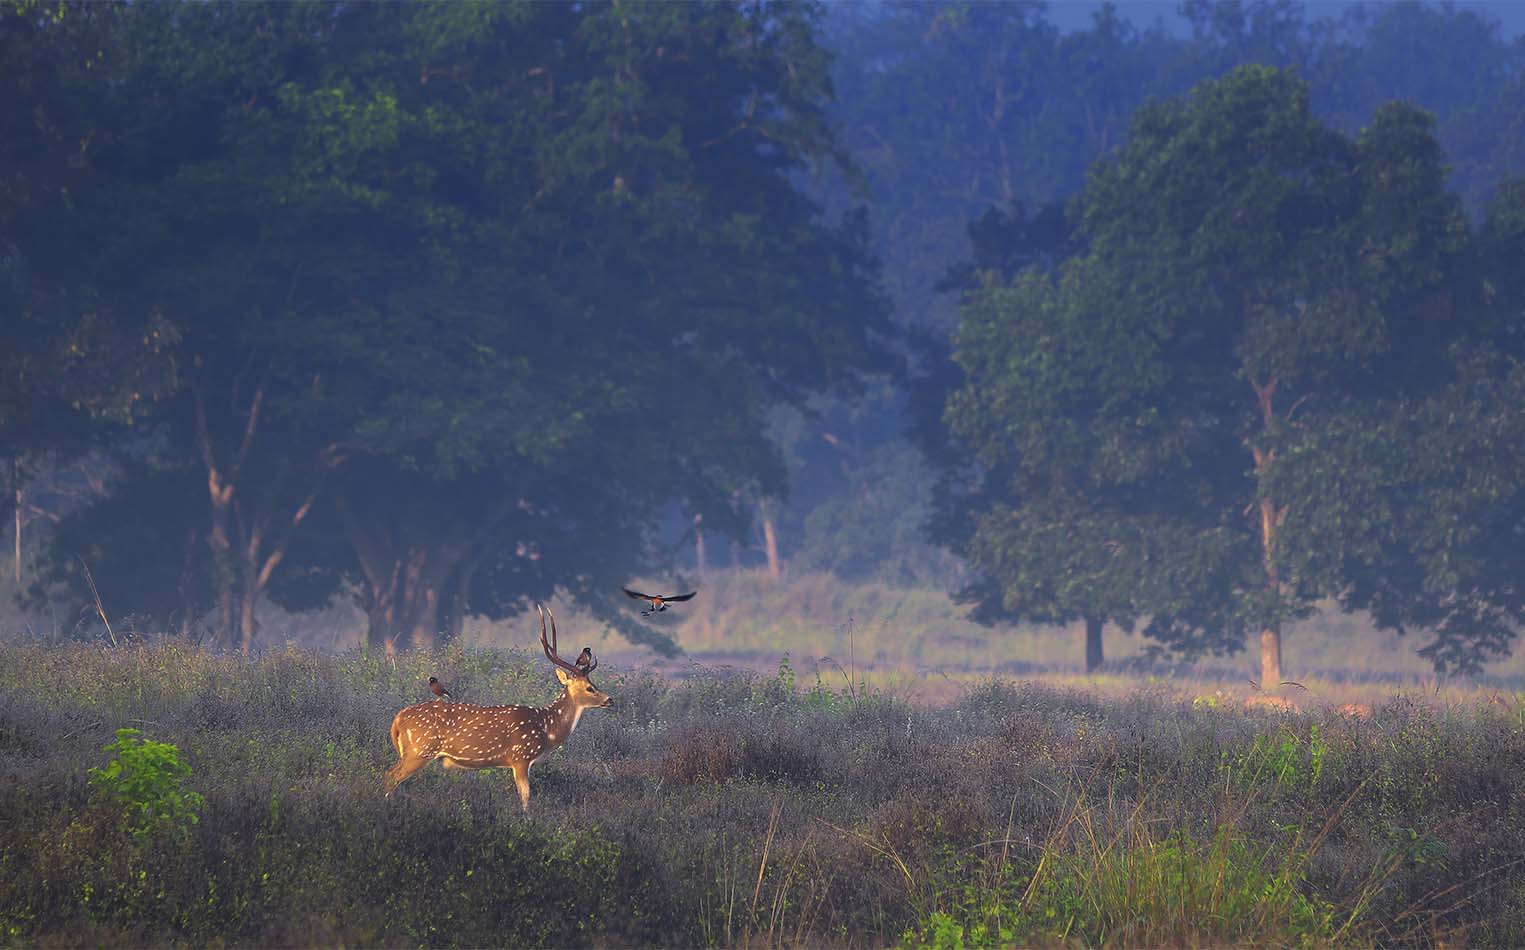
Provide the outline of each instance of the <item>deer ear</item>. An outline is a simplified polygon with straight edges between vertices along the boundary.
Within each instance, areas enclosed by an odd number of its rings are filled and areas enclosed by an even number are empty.
[[[559,667],[555,667],[554,670],[558,678],[563,685],[565,685],[569,683],[572,677],[567,671]]]

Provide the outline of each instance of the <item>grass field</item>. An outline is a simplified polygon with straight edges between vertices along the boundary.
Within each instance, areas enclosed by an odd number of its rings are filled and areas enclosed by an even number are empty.
[[[796,671],[693,669],[680,681],[603,663],[594,678],[617,705],[589,713],[567,745],[535,769],[530,816],[523,817],[507,774],[423,771],[389,801],[380,796],[392,712],[419,699],[432,672],[466,700],[547,703],[558,690],[542,657],[462,647],[398,657],[277,650],[249,660],[164,642],[120,648],[17,641],[0,644],[0,928],[6,944],[585,945],[920,945],[1525,944],[1525,697],[1500,691],[1388,693],[1366,718],[1348,718],[1312,702],[1302,713],[1248,711],[1195,683],[1117,680],[1102,693],[1009,679],[978,681],[937,704]],[[177,751],[129,746],[104,751],[124,726]]]
[[[563,627],[610,662],[681,678],[694,669],[737,668],[772,674],[786,652],[801,679],[835,684],[861,680],[913,702],[938,703],[959,699],[970,687],[991,677],[1040,678],[1051,684],[1112,692],[1129,690],[1142,679],[1165,677],[1183,689],[1246,691],[1250,678],[1258,678],[1258,654],[1245,653],[1178,664],[1153,662],[1145,655],[1150,640],[1107,627],[1105,676],[1083,676],[1083,627],[982,626],[967,619],[967,611],[942,591],[845,582],[823,573],[791,575],[775,581],[759,570],[713,572],[699,587],[700,596],[648,621],[671,636],[686,653],[674,661],[662,661],[584,614],[558,608]],[[1286,674],[1314,691],[1292,697],[1317,704],[1375,700],[1399,687],[1434,690],[1489,688],[1525,689],[1525,653],[1492,661],[1481,681],[1462,679],[1437,682],[1432,665],[1416,652],[1425,641],[1423,633],[1400,637],[1374,628],[1364,617],[1329,611],[1292,626],[1283,638]],[[532,646],[538,623],[532,613],[499,622],[469,622],[463,640],[471,646],[499,649]],[[650,587],[666,589],[672,581],[652,579]]]

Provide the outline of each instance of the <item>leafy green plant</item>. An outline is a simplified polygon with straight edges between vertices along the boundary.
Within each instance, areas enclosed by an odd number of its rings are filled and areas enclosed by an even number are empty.
[[[778,665],[778,680],[787,693],[792,694],[796,687],[796,675],[791,663],[789,654],[786,650],[782,655]]]
[[[1321,781],[1329,744],[1321,737],[1318,724],[1309,725],[1307,738],[1286,728],[1274,735],[1258,734],[1247,751],[1236,754],[1223,752],[1221,768],[1248,790],[1267,785],[1273,789],[1311,794]]]
[[[123,728],[116,731],[117,739],[103,748],[115,756],[104,769],[91,768],[88,773],[91,787],[99,794],[125,807],[125,827],[135,838],[142,840],[164,832],[181,833],[197,822],[205,800],[199,793],[184,788],[184,783],[191,773],[191,767],[182,761],[178,746],[142,738],[139,729]]]
[[[1295,846],[1284,849],[1253,844],[1232,828],[1222,828],[1206,843],[1178,830],[1159,840],[1143,829],[1099,841],[1083,834],[1071,845],[1051,841],[1016,900],[1009,878],[991,889],[984,902],[969,902],[966,894],[954,901],[953,911],[937,910],[902,938],[908,944],[941,948],[992,947],[1018,943],[1077,940],[1086,945],[1141,945],[1231,943],[1249,939],[1291,944],[1322,944],[1345,934],[1355,919],[1344,920],[1335,905],[1309,894],[1304,875],[1313,848]]]

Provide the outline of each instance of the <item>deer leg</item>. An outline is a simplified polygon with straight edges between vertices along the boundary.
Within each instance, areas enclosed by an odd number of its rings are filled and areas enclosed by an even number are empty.
[[[384,784],[386,797],[390,797],[399,785],[413,774],[432,761],[432,757],[416,755],[404,755],[386,774]]]
[[[524,813],[528,812],[530,789],[528,778],[529,763],[516,763],[511,766],[521,803],[521,808]]]

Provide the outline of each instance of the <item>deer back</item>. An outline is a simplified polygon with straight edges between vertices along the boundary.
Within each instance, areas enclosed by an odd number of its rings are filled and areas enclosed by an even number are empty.
[[[404,708],[395,716],[392,732],[393,743],[400,755],[444,756],[463,764],[511,761],[532,761],[561,743],[548,740],[546,728],[546,710],[522,705],[481,706],[462,703],[425,702]]]

